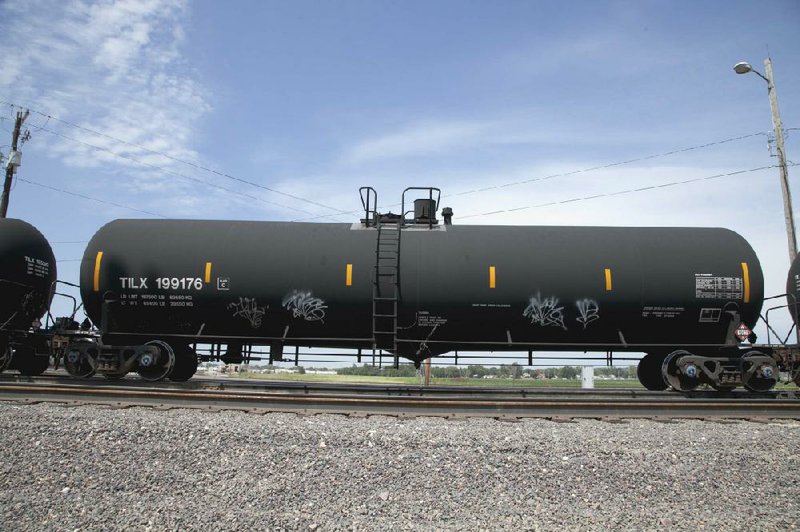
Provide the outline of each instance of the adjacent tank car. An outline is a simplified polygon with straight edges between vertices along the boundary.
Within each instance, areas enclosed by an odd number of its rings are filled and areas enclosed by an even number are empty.
[[[52,249],[43,235],[31,225],[19,219],[1,218],[0,223],[0,370],[15,369],[26,375],[38,375],[47,369],[49,362],[49,349],[47,337],[41,333],[39,320],[43,317],[49,306],[56,277],[56,263]]]
[[[774,384],[778,369],[769,352],[741,352],[735,331],[755,326],[763,301],[763,277],[758,259],[749,244],[739,235],[726,229],[677,228],[455,226],[435,219],[438,205],[432,194],[416,201],[414,210],[401,215],[381,214],[370,208],[371,189],[366,189],[365,218],[354,224],[256,222],[193,220],[115,220],[99,230],[88,245],[81,266],[81,295],[87,314],[102,328],[102,342],[79,344],[71,354],[78,366],[117,376],[136,370],[145,378],[185,380],[194,373],[198,359],[190,346],[195,343],[226,343],[228,359],[236,359],[249,345],[268,345],[278,360],[284,348],[296,346],[382,349],[416,362],[451,351],[631,351],[648,353],[639,365],[639,379],[649,389],[691,390],[704,382],[723,390],[741,384],[758,391]],[[749,376],[742,368],[742,357],[748,358]]]

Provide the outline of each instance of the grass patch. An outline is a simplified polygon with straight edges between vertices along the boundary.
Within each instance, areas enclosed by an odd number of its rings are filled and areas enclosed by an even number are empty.
[[[272,374],[248,373],[231,374],[233,377],[284,381],[377,384],[391,384],[422,385],[422,379],[418,377],[394,377],[347,375],[332,375],[277,373]],[[431,378],[431,384],[438,386],[463,386],[529,388],[581,388],[581,381],[576,379],[509,379],[439,378]],[[643,388],[637,380],[599,380],[594,381],[595,388]]]

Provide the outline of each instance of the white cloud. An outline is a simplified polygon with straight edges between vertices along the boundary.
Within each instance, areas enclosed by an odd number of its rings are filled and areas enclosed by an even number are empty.
[[[416,124],[399,131],[385,134],[374,138],[361,141],[347,151],[345,155],[345,161],[354,164],[358,164],[381,159],[406,157],[445,152],[476,143],[493,126],[487,123],[473,122],[428,122]]]
[[[200,158],[192,147],[198,121],[210,110],[209,95],[204,86],[185,68],[181,52],[188,12],[185,0],[116,0],[97,2],[81,0],[57,1],[33,0],[0,4],[0,20],[15,20],[15,25],[5,25],[0,36],[0,56],[8,58],[0,72],[0,97],[106,134],[106,136],[75,129],[55,121],[48,121],[46,127],[65,136],[54,137],[34,128],[46,121],[44,117],[32,115],[28,124],[34,131],[36,146],[46,146],[48,155],[74,168],[101,168],[107,171],[123,168],[135,182],[122,186],[141,185],[143,190],[182,189],[191,192],[186,181],[133,160],[185,173],[191,170],[169,158],[196,160]],[[122,139],[132,144],[120,143],[110,137]],[[85,145],[64,137],[81,140]]]

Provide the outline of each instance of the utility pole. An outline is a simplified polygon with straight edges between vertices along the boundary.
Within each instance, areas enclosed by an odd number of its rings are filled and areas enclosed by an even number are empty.
[[[28,116],[30,111],[26,110],[24,111],[17,111],[16,116],[15,125],[12,137],[12,146],[8,158],[5,180],[3,188],[2,197],[0,197],[0,218],[6,218],[8,207],[11,187],[14,174],[17,168],[21,163],[21,154],[18,150],[18,141],[20,136],[22,125]]]
[[[768,85],[768,91],[775,135],[779,166],[781,185],[784,203],[784,212],[787,230],[789,248],[790,262],[793,263],[797,254],[797,246],[795,232],[795,225],[792,207],[791,193],[789,186],[788,171],[784,145],[784,135],[778,105],[776,90],[774,82],[771,59],[767,57],[764,61],[765,72]]]
[[[737,63],[734,67],[736,74],[745,74],[751,72],[756,74],[767,82],[768,93],[771,109],[773,126],[775,134],[781,185],[784,205],[784,211],[790,259],[790,263],[793,263],[797,254],[797,243],[795,233],[795,225],[788,176],[788,169],[785,155],[783,130],[778,105],[776,89],[774,82],[771,59],[768,57],[764,62],[766,76],[762,75],[746,62]]]

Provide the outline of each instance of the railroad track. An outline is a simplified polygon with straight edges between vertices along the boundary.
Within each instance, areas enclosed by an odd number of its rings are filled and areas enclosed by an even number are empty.
[[[757,395],[741,392],[721,396],[715,392],[695,392],[690,396],[669,392],[652,392],[641,390],[590,390],[452,387],[429,387],[398,385],[352,385],[321,383],[203,379],[181,384],[132,380],[110,382],[99,378],[84,380],[55,376],[32,378],[4,376],[0,380],[0,402],[32,403],[51,402],[73,405],[95,404],[121,408],[144,406],[159,408],[190,408],[210,410],[239,410],[256,413],[291,412],[302,414],[330,413],[356,416],[385,415],[404,417],[432,416],[453,418],[490,417],[507,420],[523,418],[549,418],[553,419],[594,418],[613,420],[625,418],[676,419],[800,419],[800,398],[793,392],[775,392]]]

